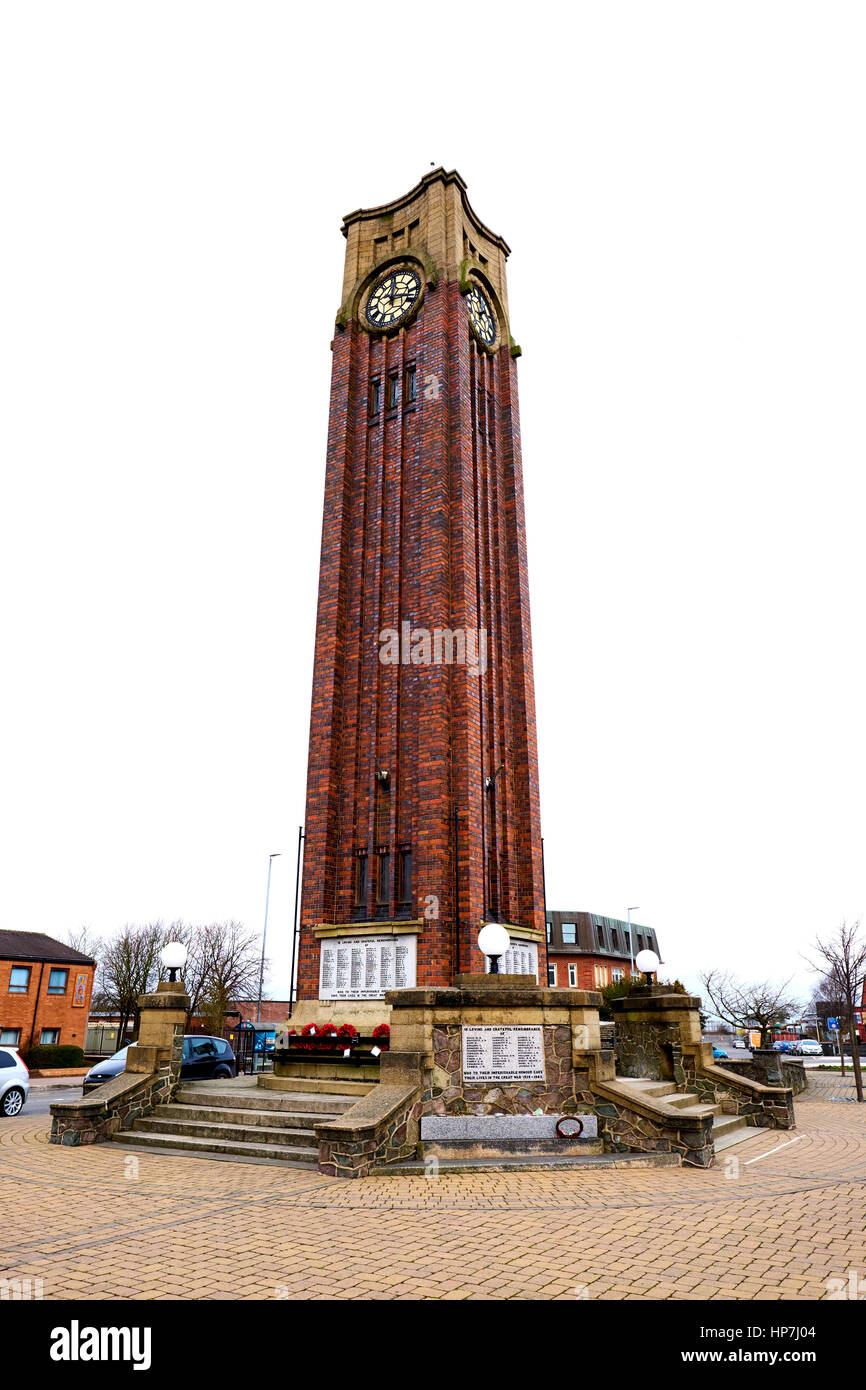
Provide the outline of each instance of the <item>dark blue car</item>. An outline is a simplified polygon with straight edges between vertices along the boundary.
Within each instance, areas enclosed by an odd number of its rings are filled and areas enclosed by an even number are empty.
[[[234,1077],[237,1073],[237,1063],[235,1055],[227,1041],[218,1037],[207,1035],[185,1035],[183,1045],[181,1080],[202,1080]],[[128,1047],[124,1047],[110,1057],[94,1065],[84,1078],[83,1093],[87,1093],[125,1071]]]

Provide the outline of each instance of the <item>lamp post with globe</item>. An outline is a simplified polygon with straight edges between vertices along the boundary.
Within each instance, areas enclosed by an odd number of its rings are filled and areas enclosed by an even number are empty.
[[[168,942],[160,952],[160,960],[164,968],[168,970],[168,982],[173,984],[177,982],[178,971],[182,970],[187,961],[188,951],[184,942]]]
[[[505,927],[497,923],[490,922],[482,926],[478,938],[478,947],[489,960],[491,974],[501,973],[500,968],[500,959],[508,950],[510,946],[510,936]]]
[[[647,988],[651,988],[653,981],[653,975],[657,972],[660,962],[659,958],[655,952],[648,948],[639,952],[635,959],[635,966],[640,973],[644,974]]]

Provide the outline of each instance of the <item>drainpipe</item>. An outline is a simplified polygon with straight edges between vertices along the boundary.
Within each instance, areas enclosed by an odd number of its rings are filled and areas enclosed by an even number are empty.
[[[549,986],[549,952],[547,919],[546,902],[546,882],[544,852],[544,838],[541,837],[542,884],[543,890],[544,924],[545,966],[545,987]]]
[[[454,920],[456,959],[456,968],[455,975],[460,972],[460,910],[459,887],[459,835],[458,810],[455,804],[453,815],[453,841],[454,863]]]
[[[39,1001],[44,970],[44,962],[41,962],[39,979],[37,987],[33,1016],[31,1021],[30,1036],[27,1050],[28,1054],[33,1045],[33,1041],[38,1012]]]

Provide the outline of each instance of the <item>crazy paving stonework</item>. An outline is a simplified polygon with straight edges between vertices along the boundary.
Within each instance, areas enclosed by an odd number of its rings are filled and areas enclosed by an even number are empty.
[[[573,1113],[592,1110],[593,1102],[591,1091],[575,1085],[576,1075],[572,1059],[572,1030],[567,1024],[543,1025],[543,1042],[546,1082],[509,1083],[476,1085],[462,1083],[462,1031],[459,1025],[434,1028],[432,1083],[422,1099],[423,1109],[418,1113],[437,1114],[530,1114],[541,1108],[546,1113]]]

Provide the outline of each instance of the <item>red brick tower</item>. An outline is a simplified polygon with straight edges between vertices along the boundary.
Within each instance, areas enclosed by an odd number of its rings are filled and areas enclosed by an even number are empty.
[[[475,940],[483,919],[507,924],[514,949],[503,966],[514,973],[536,970],[544,931],[536,734],[515,346],[509,332],[505,263],[510,248],[474,215],[459,173],[436,169],[401,199],[346,216],[342,230],[347,240],[343,293],[334,341],[308,774],[298,999],[372,1000],[401,985],[450,984],[457,973],[485,968]]]

